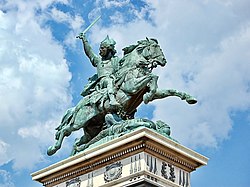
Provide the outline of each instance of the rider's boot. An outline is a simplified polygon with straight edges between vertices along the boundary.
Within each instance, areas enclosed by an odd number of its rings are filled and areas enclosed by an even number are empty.
[[[143,100],[145,104],[148,104],[151,100],[151,94],[149,93],[145,93],[143,96]]]

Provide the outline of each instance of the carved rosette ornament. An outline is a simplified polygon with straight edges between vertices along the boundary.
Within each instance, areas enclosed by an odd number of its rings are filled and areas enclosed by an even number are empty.
[[[122,174],[122,170],[123,164],[122,166],[121,162],[116,162],[118,163],[114,163],[108,166],[106,166],[106,171],[104,173],[104,178],[105,182],[109,182],[119,178],[119,176],[120,178]]]

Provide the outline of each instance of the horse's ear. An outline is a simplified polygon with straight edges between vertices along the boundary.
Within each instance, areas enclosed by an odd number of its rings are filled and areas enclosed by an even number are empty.
[[[157,39],[153,38],[150,38],[150,40],[152,40],[158,44],[158,43]]]
[[[149,41],[148,37],[146,37],[146,40]]]
[[[141,39],[140,41],[137,41],[138,45],[142,44],[142,43]]]

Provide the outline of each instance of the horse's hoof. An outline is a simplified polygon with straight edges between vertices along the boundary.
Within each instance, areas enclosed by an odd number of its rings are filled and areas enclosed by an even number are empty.
[[[56,152],[56,149],[52,146],[50,146],[47,150],[47,155],[51,156],[52,155]]]
[[[197,102],[198,101],[194,98],[193,98],[186,99],[187,103],[190,104],[196,104]]]
[[[75,149],[75,154],[76,154],[82,151],[83,149],[84,151],[84,145],[79,145],[81,146],[76,146]]]

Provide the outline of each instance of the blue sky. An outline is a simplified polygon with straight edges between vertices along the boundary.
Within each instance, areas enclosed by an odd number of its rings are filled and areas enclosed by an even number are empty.
[[[99,43],[108,34],[117,41],[118,56],[122,55],[121,49],[126,46],[146,37],[157,38],[168,61],[166,67],[155,70],[155,74],[160,75],[159,88],[172,88],[185,91],[197,97],[199,103],[194,106],[190,106],[175,97],[159,101],[155,101],[148,105],[142,105],[137,113],[137,117],[146,117],[153,120],[163,120],[171,126],[172,136],[184,145],[210,158],[207,166],[203,167],[192,173],[192,187],[247,187],[250,183],[250,161],[249,157],[250,143],[249,139],[250,125],[250,25],[250,2],[246,0],[233,1],[229,0],[154,0],[93,1],[55,0],[34,1],[16,0],[10,1],[2,0],[0,4],[0,121],[0,187],[38,187],[43,185],[31,180],[30,174],[51,164],[68,157],[74,139],[80,136],[81,132],[76,132],[64,142],[63,147],[56,155],[49,157],[45,154],[47,147],[52,144],[56,127],[67,108],[75,105],[81,98],[80,94],[89,77],[96,72],[82,52],[82,43],[74,37],[86,28],[97,16],[101,15],[101,20],[86,34],[97,53]]]

